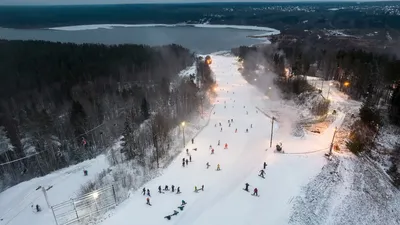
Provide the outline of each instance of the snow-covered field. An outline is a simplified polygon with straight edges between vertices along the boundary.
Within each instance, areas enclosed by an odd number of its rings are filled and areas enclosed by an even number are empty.
[[[132,193],[128,199],[117,206],[100,224],[105,225],[129,225],[133,224],[148,225],[176,224],[187,225],[221,224],[240,225],[275,224],[279,225],[298,224],[400,224],[399,192],[388,184],[387,178],[369,162],[365,162],[346,153],[337,154],[330,163],[323,155],[328,152],[335,126],[340,128],[347,115],[356,111],[359,107],[359,103],[350,101],[333,86],[324,83],[321,94],[327,97],[328,89],[333,108],[338,112],[320,135],[302,130],[305,134],[300,137],[293,135],[293,127],[305,110],[278,98],[267,98],[254,87],[245,81],[238,70],[240,66],[234,57],[227,54],[212,54],[212,68],[218,83],[216,102],[205,127],[200,129],[193,142],[188,144],[160,175]],[[0,194],[1,225],[11,224],[16,225],[30,224],[34,225],[55,224],[50,211],[46,209],[43,213],[35,214],[30,209],[31,202],[46,206],[40,190],[34,191],[37,186],[54,186],[48,191],[51,204],[70,199],[85,181],[108,166],[103,155],[93,160],[17,185]],[[158,194],[158,187],[164,185],[179,187],[182,193],[178,194],[168,191]],[[150,201],[152,206],[146,205],[146,197],[140,193],[142,188],[149,189],[151,193]],[[265,180],[258,176],[264,162],[268,163]],[[189,149],[191,160],[186,167],[182,167],[182,158],[190,158],[184,149]],[[285,154],[275,152],[275,144],[282,143]],[[273,129],[272,149],[270,145],[272,115],[276,118]],[[85,164],[89,170],[89,177],[83,177],[81,173]],[[168,220],[163,217],[172,214],[176,209],[179,213]],[[178,209],[183,199],[188,203],[183,210]],[[250,192],[243,191],[246,182],[250,184]],[[259,197],[251,196],[254,188],[258,189]],[[204,184],[204,191],[194,192],[195,185],[199,189]],[[382,223],[378,220],[379,215],[386,216]],[[211,148],[215,149],[215,154],[211,154]],[[216,170],[218,163],[222,170]],[[232,119],[231,125],[227,122]],[[226,143],[228,148],[224,149]]]
[[[95,178],[97,174],[103,170],[108,168],[108,164],[105,155],[101,155],[96,158],[55,172],[43,177],[36,178],[19,184],[6,190],[0,194],[0,225],[22,225],[31,224],[35,225],[54,224],[54,219],[51,210],[46,205],[44,195],[41,189],[35,190],[40,186],[47,188],[52,187],[47,193],[50,204],[53,205],[76,197],[81,186],[83,184],[90,180]],[[38,204],[42,207],[43,212],[35,214],[30,206]],[[83,176],[83,170],[85,169],[89,171],[88,176]]]

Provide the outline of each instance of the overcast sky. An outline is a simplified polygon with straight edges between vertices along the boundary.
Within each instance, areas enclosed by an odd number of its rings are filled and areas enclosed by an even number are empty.
[[[304,0],[274,0],[233,0],[0,0],[0,5],[66,5],[89,4],[117,4],[140,3],[183,3],[204,2],[304,2]],[[355,2],[355,0],[338,0],[340,1]],[[310,0],[316,2],[326,2],[319,0]],[[361,0],[362,2],[367,1],[375,1],[373,0]]]

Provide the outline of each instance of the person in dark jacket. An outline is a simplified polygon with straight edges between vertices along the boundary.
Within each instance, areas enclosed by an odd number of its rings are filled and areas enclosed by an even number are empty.
[[[255,188],[253,194],[253,195],[258,196],[258,190],[259,189]]]
[[[247,182],[245,185],[245,189],[243,190],[248,191],[250,190],[248,190],[249,184]]]

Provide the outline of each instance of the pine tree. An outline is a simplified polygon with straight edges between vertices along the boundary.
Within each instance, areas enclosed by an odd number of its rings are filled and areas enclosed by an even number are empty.
[[[121,152],[125,154],[126,159],[129,160],[134,159],[136,155],[135,156],[134,147],[134,135],[133,131],[132,122],[129,116],[127,116],[124,125],[123,134],[123,138],[121,139],[122,143],[121,144],[122,148]]]
[[[2,126],[0,126],[0,156],[8,151],[12,151],[14,150],[14,146],[12,145],[10,140],[7,135],[7,132],[6,132],[4,127]]]
[[[81,104],[77,101],[73,101],[72,104],[70,120],[72,126],[74,127],[75,131],[75,136],[77,137],[85,133],[85,129],[87,126],[87,116]],[[78,139],[78,143],[80,143],[80,139]]]
[[[143,98],[141,106],[141,111],[142,115],[146,121],[148,119],[150,115],[149,114],[149,105],[146,99],[147,98]]]

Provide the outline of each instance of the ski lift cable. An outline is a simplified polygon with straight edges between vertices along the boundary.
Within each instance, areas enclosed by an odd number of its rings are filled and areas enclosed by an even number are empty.
[[[33,154],[23,157],[7,162],[3,163],[0,164],[0,166],[6,165],[23,160],[24,159],[26,159],[34,156],[40,154],[44,152],[51,151],[49,150],[42,150],[44,151],[37,152]],[[82,137],[81,136],[89,133],[97,129],[105,124],[104,121],[103,123],[95,127],[90,130],[86,131],[86,132],[79,135],[74,138]]]

